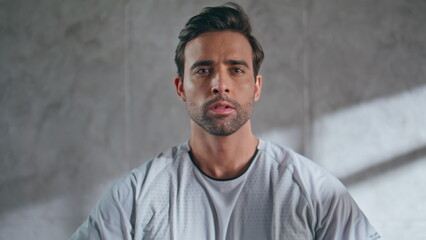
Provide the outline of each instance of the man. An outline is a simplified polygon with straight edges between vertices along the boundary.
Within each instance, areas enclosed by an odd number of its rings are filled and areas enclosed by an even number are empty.
[[[252,134],[250,119],[254,102],[260,98],[263,78],[257,73],[263,58],[262,48],[252,35],[248,18],[238,5],[231,3],[218,7],[206,8],[199,14],[190,19],[180,34],[175,58],[179,73],[174,82],[178,97],[185,102],[191,121],[191,133],[189,141],[172,148],[134,170],[115,185],[102,199],[86,221],[70,239],[227,239],[327,239],[351,239],[355,240],[380,238],[341,183],[310,161],[290,150],[257,138]]]

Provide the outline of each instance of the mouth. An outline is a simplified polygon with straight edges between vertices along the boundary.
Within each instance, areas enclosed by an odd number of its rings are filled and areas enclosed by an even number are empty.
[[[229,103],[224,101],[220,101],[213,104],[209,107],[209,111],[210,111],[216,114],[225,115],[231,114],[234,111],[234,107]]]
[[[234,109],[234,107],[229,103],[224,101],[220,101],[215,103],[210,106],[210,109]]]

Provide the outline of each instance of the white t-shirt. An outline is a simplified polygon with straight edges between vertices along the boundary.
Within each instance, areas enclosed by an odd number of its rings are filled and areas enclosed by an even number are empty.
[[[372,240],[380,239],[379,235],[370,224],[342,184],[335,178],[311,161],[292,151],[261,139],[257,151],[253,158],[249,168],[239,177],[227,180],[219,180],[211,178],[202,173],[191,159],[189,146],[187,142],[172,148],[134,170],[115,184],[100,201],[89,217],[70,239],[158,239],[235,240],[239,239],[250,240],[288,239],[361,240],[365,239]]]

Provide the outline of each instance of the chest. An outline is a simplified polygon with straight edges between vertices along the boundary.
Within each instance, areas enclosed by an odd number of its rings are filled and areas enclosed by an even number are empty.
[[[231,191],[231,195],[218,193],[198,181],[168,181],[166,185],[160,181],[151,187],[156,190],[151,190],[137,201],[134,211],[134,233],[135,239],[205,239],[210,240],[243,239],[312,239],[312,214],[308,205],[297,186],[290,181],[283,179],[275,181],[266,178],[250,177],[244,183],[239,191]]]

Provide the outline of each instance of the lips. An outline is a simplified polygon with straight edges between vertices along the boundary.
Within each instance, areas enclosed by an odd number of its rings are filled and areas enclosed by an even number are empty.
[[[232,105],[227,102],[223,101],[218,101],[220,102],[217,102],[211,105],[210,108],[211,109],[220,109],[229,108],[233,109],[234,107]]]
[[[220,102],[216,102],[211,105],[210,104],[209,111],[210,111],[214,113],[223,115],[227,115],[233,112],[234,111],[234,107],[230,103],[223,101],[218,101]]]

